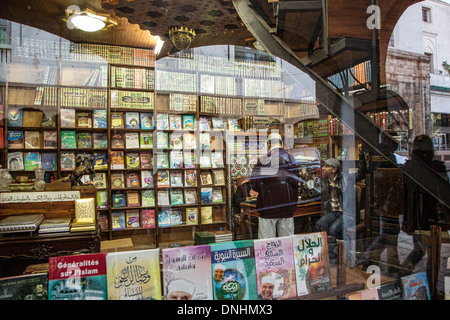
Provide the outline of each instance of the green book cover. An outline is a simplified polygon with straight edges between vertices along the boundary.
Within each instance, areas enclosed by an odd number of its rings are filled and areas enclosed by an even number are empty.
[[[213,279],[213,294],[215,300],[257,300],[257,290],[256,273],[253,240],[243,240],[223,243],[214,243],[210,244],[211,248],[211,260]]]
[[[61,148],[64,149],[73,149],[77,148],[76,135],[76,131],[72,131],[62,130],[61,133]]]

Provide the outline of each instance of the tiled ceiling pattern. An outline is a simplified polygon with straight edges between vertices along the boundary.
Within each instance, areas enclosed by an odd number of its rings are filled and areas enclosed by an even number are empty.
[[[251,36],[241,21],[231,1],[221,0],[140,0],[102,0],[102,7],[106,9],[113,9],[118,16],[127,18],[130,23],[137,24],[143,29],[149,30],[153,35],[168,38],[169,29],[173,27],[180,26],[187,27],[195,30],[197,36],[204,35],[213,36],[220,32],[221,34],[228,33],[232,34],[237,31],[246,32],[246,36]]]

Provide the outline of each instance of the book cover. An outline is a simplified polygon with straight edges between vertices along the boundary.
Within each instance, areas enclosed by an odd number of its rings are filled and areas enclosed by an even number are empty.
[[[141,209],[142,223],[142,228],[155,228],[155,210],[153,209],[143,209],[142,211]]]
[[[140,135],[140,148],[143,149],[153,149],[153,133],[151,132],[141,132]]]
[[[170,223],[173,227],[175,225],[179,225],[183,224],[182,215],[181,210],[180,209],[172,208],[170,210]]]
[[[238,121],[237,119],[228,119],[228,129],[231,131],[238,131],[240,130],[239,126]]]
[[[126,213],[126,227],[129,228],[136,228],[140,227],[140,217],[139,210],[127,210]]]
[[[210,244],[211,250],[211,259],[213,291],[214,300],[257,300],[257,286],[253,240],[241,240],[232,242],[218,243],[214,243]]]
[[[174,151],[170,151],[170,168],[183,168],[183,153],[182,151],[178,151],[172,150]]]
[[[210,206],[202,206],[201,209],[200,216],[201,220],[201,224],[210,224],[213,222],[212,213],[212,207]]]
[[[154,183],[153,176],[152,172],[147,170],[142,170],[141,173],[141,179],[142,183],[141,183],[143,188],[150,188],[154,187]]]
[[[57,131],[44,131],[43,134],[43,148],[46,149],[56,149],[57,147],[57,141],[58,135]]]
[[[76,131],[72,131],[62,130],[61,133],[61,148],[64,149],[73,149],[77,148],[77,147]]]
[[[48,171],[56,171],[57,169],[57,154],[54,152],[44,152],[42,153],[41,154],[41,168],[42,168]]]
[[[157,186],[160,187],[170,187],[170,175],[168,170],[158,170],[157,175]]]
[[[44,109],[43,112],[42,124],[40,125],[43,127],[56,127],[58,118],[58,111],[53,109],[49,110],[50,109]]]
[[[219,186],[225,185],[225,171],[222,169],[215,169],[217,170],[213,170],[213,179],[214,185],[221,185]]]
[[[212,126],[214,130],[224,130],[224,123],[222,118],[216,117],[212,117]]]
[[[166,206],[170,205],[169,192],[168,190],[158,190],[158,205],[161,206]]]
[[[185,170],[185,186],[188,187],[193,187],[197,186],[197,171],[195,170]]]
[[[182,128],[182,124],[181,115],[174,114],[170,114],[169,117],[169,129],[172,130],[181,130]]]
[[[24,157],[23,152],[19,151],[15,152],[9,152],[8,155],[8,168],[12,171],[17,171],[24,170]]]
[[[41,160],[40,153],[38,152],[25,152],[24,155],[24,167],[25,171],[33,171],[37,168],[41,167]]]
[[[107,209],[108,207],[108,191],[106,190],[98,190],[97,193],[97,209]]]
[[[124,123],[123,112],[111,112],[111,127],[112,129],[116,128],[118,129],[126,127],[124,125]]]
[[[95,170],[104,170],[108,169],[107,154],[104,152],[94,152],[93,155],[93,165]]]
[[[140,154],[137,152],[129,152],[125,154],[126,162],[126,168],[129,169],[133,169],[140,168]]]
[[[106,253],[96,253],[94,254],[86,254],[67,256],[49,257],[48,290],[48,300],[107,300],[107,284]]]
[[[183,148],[186,149],[196,149],[196,138],[194,133],[186,132],[184,133],[183,134]]]
[[[199,163],[200,161],[200,168],[211,168],[211,153],[209,152],[203,152],[200,156]]]
[[[92,126],[92,114],[89,112],[76,112],[76,127],[81,128],[91,128]]]
[[[294,252],[295,271],[296,275],[297,291],[298,296],[329,290],[332,288],[331,276],[328,253],[328,248],[326,232],[318,232],[314,233],[302,234],[292,236]]]
[[[202,186],[211,185],[213,184],[212,179],[211,172],[207,171],[203,171],[201,172],[200,173],[200,181]]]
[[[403,298],[405,300],[431,300],[431,297],[428,282],[427,276],[426,272],[419,272],[400,278],[402,286]]]
[[[129,132],[125,133],[125,143],[126,149],[139,149],[140,145],[139,133],[135,132]]]
[[[61,110],[60,108],[60,117],[61,127],[66,128],[74,128],[75,126],[75,113],[76,115],[75,109],[66,109],[62,108]]]
[[[87,149],[88,148],[92,148],[92,140],[91,133],[89,132],[79,132],[77,135],[77,147],[79,148],[83,148]]]
[[[36,274],[22,275],[4,278],[0,279],[0,300],[15,300],[19,301],[30,300],[48,300],[48,277],[47,273],[38,273]]]
[[[198,208],[196,207],[190,207],[186,208],[186,223],[187,225],[194,224],[198,224]]]
[[[182,189],[170,189],[170,193],[171,205],[182,205],[184,204],[184,200],[183,193]]]
[[[213,187],[212,190],[212,202],[215,203],[219,203],[223,202],[223,197],[222,188],[220,187]]]
[[[295,275],[293,247],[291,237],[280,237],[276,238],[254,240],[255,262],[256,274],[258,290],[258,300],[280,300],[298,296],[297,295],[296,280]]]
[[[169,139],[168,132],[164,132],[158,131],[156,134],[156,147],[159,149],[168,149],[169,147]]]
[[[113,230],[117,230],[126,229],[125,212],[121,211],[116,211],[111,213],[112,227]]]
[[[126,194],[127,200],[126,198],[127,206],[130,207],[135,207],[140,206],[140,201],[139,194],[137,190],[127,190]]]
[[[185,130],[195,130],[195,120],[194,115],[191,115],[186,114],[182,115],[182,128]]]
[[[107,128],[107,110],[105,109],[95,109],[97,110],[93,110],[93,128]]]
[[[196,156],[194,152],[188,151],[183,151],[183,157],[184,167],[188,169],[191,169],[196,168]]]
[[[9,130],[7,133],[7,145],[8,149],[23,149],[25,145],[24,142],[24,133],[23,131],[13,130]]]
[[[140,163],[141,169],[152,169],[153,167],[153,157],[151,152],[140,152]]]
[[[110,157],[111,161],[111,169],[124,169],[125,167],[125,163],[124,152],[122,151],[111,151]]]
[[[183,173],[181,170],[179,171],[172,170],[170,173],[170,183],[171,187],[183,187]]]
[[[22,108],[8,108],[8,112],[7,121],[8,127],[22,127],[23,121],[23,112]]]
[[[126,197],[125,191],[113,191],[112,194],[112,203],[114,208],[126,207],[127,206]]]
[[[211,204],[213,199],[212,188],[213,187],[205,187],[201,188],[201,200],[202,204]]]
[[[158,131],[159,130],[169,130],[169,118],[168,114],[164,113],[158,113],[156,117],[156,122]]]
[[[108,299],[111,300],[162,300],[161,292],[160,265],[160,256],[159,249],[146,249],[140,250],[108,253],[106,260],[107,264],[107,277]]]
[[[223,153],[220,151],[213,151],[215,152],[211,152],[210,157],[211,155],[211,167],[214,168],[224,168],[224,164]]]
[[[141,129],[154,129],[153,114],[154,113],[140,113],[140,121]]]
[[[148,190],[141,190],[141,194],[142,206],[145,207],[154,207],[155,205],[155,191],[152,189]]]
[[[185,204],[189,205],[190,204],[197,204],[197,194],[196,189],[192,188],[188,188],[184,189],[184,194]]]
[[[170,213],[170,209],[164,209],[160,211],[158,215],[158,226],[161,227],[167,227],[171,226]]]
[[[165,300],[213,300],[212,289],[211,258],[211,249],[209,245],[199,245],[197,246],[192,246],[176,248],[161,249],[162,259],[162,270],[164,285],[163,290]]]
[[[401,282],[397,280],[386,284],[384,284],[377,288],[378,292],[379,300],[403,300],[403,296]]]
[[[115,173],[111,173],[110,177],[111,181],[111,187],[112,189],[123,188],[125,187],[125,183],[124,176],[122,172],[117,172]]]
[[[182,132],[171,132],[169,138],[169,145],[170,149],[177,150],[182,150],[183,146],[183,138],[182,140],[183,135]]]
[[[156,158],[157,168],[160,169],[165,169],[169,168],[170,163],[169,158],[169,154],[166,152],[162,152],[164,153],[158,153],[156,154]]]
[[[210,149],[211,147],[211,138],[209,133],[207,133],[201,132],[199,135],[199,140],[200,148],[203,149]]]
[[[112,131],[111,136],[111,148],[114,149],[123,149],[125,145],[125,142],[123,133],[113,133]]]
[[[107,133],[98,132],[94,132],[96,133],[93,133],[93,148],[96,149],[107,149],[108,147],[108,137]]]
[[[208,131],[210,130],[210,126],[209,122],[208,117],[204,116],[200,116],[199,119],[199,130],[202,131]]]
[[[140,116],[139,112],[126,112],[125,115],[125,124],[127,129],[139,129],[140,127]]]
[[[25,145],[25,149],[40,149],[41,147],[41,136],[39,131],[25,131],[24,133]]]
[[[140,187],[140,175],[136,172],[127,172],[125,173],[125,177],[126,187],[129,188],[136,188]]]
[[[75,152],[71,151],[62,151],[60,155],[60,163],[61,171],[71,171],[75,169]]]

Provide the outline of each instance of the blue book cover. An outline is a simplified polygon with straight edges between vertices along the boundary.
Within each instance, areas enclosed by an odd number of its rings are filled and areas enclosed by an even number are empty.
[[[107,128],[107,110],[105,109],[97,109],[93,111],[93,128]]]
[[[8,127],[22,127],[23,119],[23,110],[18,108],[9,108],[8,111]]]
[[[41,155],[41,167],[46,170],[49,171],[56,171],[57,169],[57,154],[55,153],[49,153],[43,152]]]
[[[221,243],[214,243],[210,244],[211,248],[211,262],[213,281],[213,294],[215,300],[257,300],[257,287],[255,261],[253,240],[242,240],[240,241],[233,241]]]
[[[170,209],[162,209],[158,216],[158,226],[161,227],[167,227],[171,226],[171,222],[170,217],[171,219],[171,214]]]
[[[140,123],[141,129],[154,129],[153,114],[151,113],[140,113]]]
[[[418,272],[420,273],[415,273],[401,278],[402,287],[403,291],[403,300],[430,300],[431,298],[426,272]]]

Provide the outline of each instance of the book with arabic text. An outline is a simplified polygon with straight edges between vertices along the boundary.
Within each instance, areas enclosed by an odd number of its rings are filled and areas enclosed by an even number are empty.
[[[254,240],[255,259],[256,273],[258,289],[258,299],[263,300],[278,300],[285,299],[297,296],[296,279],[294,267],[293,250],[291,237],[277,237],[279,238],[262,239]]]
[[[417,272],[419,273],[414,273],[404,277],[400,278],[402,286],[403,298],[405,300],[430,300],[431,298],[429,286],[426,272]]]
[[[116,252],[108,253],[106,258],[107,266],[107,277],[108,299],[111,300],[161,300],[161,287],[160,272],[159,249],[148,249],[144,250],[139,250],[120,252]]]
[[[213,281],[213,294],[215,300],[257,300],[257,288],[253,240],[241,240],[232,242],[218,243],[214,243],[210,244],[211,248],[211,264]]]
[[[164,284],[163,290],[165,300],[174,300],[178,298],[183,298],[191,300],[213,300],[211,268],[211,249],[209,245],[199,245],[197,246],[191,246],[174,248],[162,249],[163,280]]]
[[[292,236],[297,289],[297,295],[299,296],[328,290],[332,289],[332,285],[328,251],[327,237],[326,232],[315,232],[317,233],[300,234]]]

